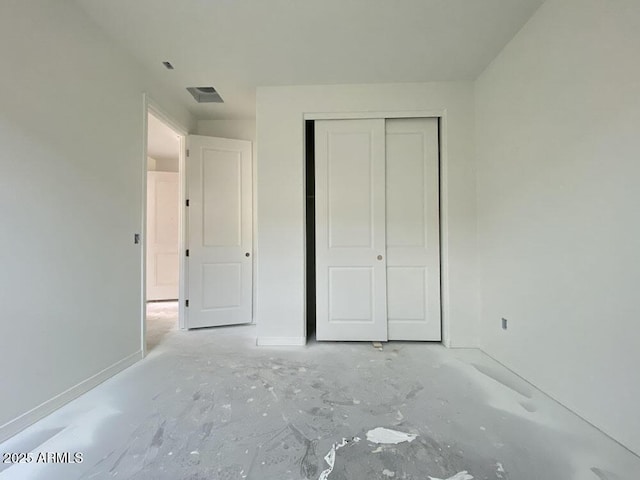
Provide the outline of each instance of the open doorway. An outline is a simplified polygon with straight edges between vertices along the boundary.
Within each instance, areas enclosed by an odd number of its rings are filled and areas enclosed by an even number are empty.
[[[144,247],[143,317],[143,348],[146,353],[158,346],[166,334],[180,327],[181,312],[180,303],[183,280],[183,268],[181,255],[183,242],[182,228],[183,164],[182,153],[184,149],[185,134],[172,126],[170,121],[149,104],[146,114],[146,168],[144,173],[146,189],[144,206],[146,233],[143,237]]]

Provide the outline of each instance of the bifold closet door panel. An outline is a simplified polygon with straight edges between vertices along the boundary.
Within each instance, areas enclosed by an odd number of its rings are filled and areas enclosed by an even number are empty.
[[[439,172],[438,121],[434,118],[416,118],[412,119],[386,119],[386,242],[388,339],[395,340],[441,341],[440,301],[439,206]]]
[[[316,332],[318,340],[386,341],[387,335],[385,224],[385,123],[383,119],[331,120],[315,122],[316,234]]]

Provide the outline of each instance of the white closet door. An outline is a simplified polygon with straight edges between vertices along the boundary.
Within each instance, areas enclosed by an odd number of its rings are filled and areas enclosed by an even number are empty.
[[[189,155],[186,160],[188,211],[188,242],[189,256],[187,260],[188,277],[187,296],[189,302],[186,318],[186,327],[191,328],[250,323],[252,314],[252,221],[251,142],[200,136],[188,136]]]
[[[315,122],[316,229],[316,334],[318,340],[387,341],[386,300],[385,228],[385,128],[383,119],[366,120],[332,120]]]
[[[178,173],[150,171],[147,174],[147,301],[177,299],[179,288],[179,271],[178,242],[179,226],[178,222],[179,200]]]
[[[438,121],[434,118],[415,119],[387,119],[386,124],[386,221],[387,297],[388,340],[410,340],[441,341],[440,300],[439,228]]]

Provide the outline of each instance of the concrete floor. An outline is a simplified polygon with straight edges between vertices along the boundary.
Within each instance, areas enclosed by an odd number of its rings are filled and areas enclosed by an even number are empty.
[[[369,343],[311,343],[305,348],[256,347],[254,326],[185,331],[175,331],[175,302],[150,311],[149,337],[152,348],[147,358],[113,378],[3,444],[0,452],[83,452],[84,462],[75,465],[39,464],[0,465],[0,479],[149,479],[157,480],[252,479],[269,480],[410,479],[616,480],[640,478],[640,459],[480,352],[469,350],[448,350],[433,344],[390,342],[380,352]]]

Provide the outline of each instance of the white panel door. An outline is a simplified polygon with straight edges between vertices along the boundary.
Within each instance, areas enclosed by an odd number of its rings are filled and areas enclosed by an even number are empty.
[[[438,120],[434,118],[388,119],[386,123],[386,219],[387,299],[388,334],[389,340],[441,341],[440,300],[439,226]]]
[[[179,223],[178,219],[179,207],[179,190],[178,173],[149,171],[147,177],[147,300],[161,300],[178,299],[179,285],[179,259],[178,255],[179,241]]]
[[[316,334],[318,340],[387,341],[386,304],[385,215],[385,128],[383,119],[333,120],[315,122],[316,230]]]
[[[189,255],[187,259],[188,279],[187,292],[188,304],[185,326],[193,328],[249,323],[252,319],[252,224],[251,142],[200,136],[188,136],[188,154],[186,159],[188,211],[188,243]]]

